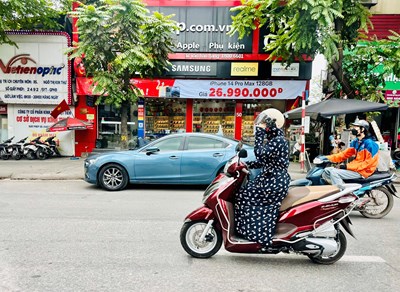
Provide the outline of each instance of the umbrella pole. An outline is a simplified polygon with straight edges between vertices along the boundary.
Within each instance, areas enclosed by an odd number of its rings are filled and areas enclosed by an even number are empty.
[[[300,167],[302,172],[305,172],[304,162],[305,160],[305,93],[303,90],[302,95],[302,110],[301,135],[300,139],[301,145],[300,143],[301,148],[300,159]]]

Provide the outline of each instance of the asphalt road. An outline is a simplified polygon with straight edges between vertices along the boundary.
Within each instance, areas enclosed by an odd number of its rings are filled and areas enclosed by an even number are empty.
[[[125,191],[113,193],[100,190],[80,180],[72,181],[30,181],[2,180],[0,184],[0,291],[185,291],[384,291],[398,291],[400,284],[400,227],[400,199],[395,199],[395,207],[388,216],[380,220],[367,219],[356,213],[352,214],[353,228],[358,240],[348,237],[348,249],[345,256],[334,265],[324,266],[313,264],[306,257],[297,255],[263,255],[231,254],[222,249],[213,258],[202,260],[192,258],[185,253],[179,242],[179,234],[184,218],[188,213],[201,204],[202,188],[192,189],[181,187],[132,186]]]

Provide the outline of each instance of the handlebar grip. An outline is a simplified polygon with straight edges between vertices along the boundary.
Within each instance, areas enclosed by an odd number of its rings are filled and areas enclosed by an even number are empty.
[[[247,174],[248,174],[251,172],[246,169],[244,168],[243,167],[242,172],[243,172]]]

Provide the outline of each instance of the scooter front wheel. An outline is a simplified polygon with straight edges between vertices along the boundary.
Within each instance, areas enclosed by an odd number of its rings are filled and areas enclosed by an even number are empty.
[[[325,256],[320,255],[316,256],[311,255],[307,256],[311,259],[312,262],[320,264],[329,265],[334,263],[340,259],[344,254],[347,248],[347,240],[343,232],[339,232],[338,236],[336,240],[338,246],[337,250],[333,254]]]
[[[10,159],[9,158],[9,156],[5,149],[1,149],[3,150],[0,150],[0,155],[1,159],[6,160]]]
[[[36,153],[36,155],[38,159],[43,160],[47,158],[47,155],[44,149],[40,148],[39,148]]]
[[[212,227],[210,229],[208,233],[203,240],[200,240],[202,234],[207,225],[207,221],[191,221],[185,223],[182,228],[180,234],[180,238],[181,244],[185,251],[190,255],[197,258],[208,258],[212,256],[219,251],[222,244],[222,235],[219,231]]]
[[[18,150],[14,149],[16,150],[13,150],[12,154],[12,158],[15,160],[20,160],[22,156],[21,155]]]
[[[29,150],[26,155],[26,157],[30,160],[32,160],[36,158],[36,156],[33,150]]]
[[[362,215],[367,218],[378,219],[382,218],[388,214],[392,209],[394,204],[393,195],[384,187],[379,187],[372,190],[363,197],[365,199],[369,199],[369,202],[365,204],[361,210],[359,210]]]

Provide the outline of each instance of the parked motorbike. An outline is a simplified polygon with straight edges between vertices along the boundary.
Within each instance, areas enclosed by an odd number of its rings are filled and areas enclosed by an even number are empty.
[[[24,149],[24,156],[31,160],[35,159],[37,157],[36,155],[37,150],[38,152],[39,146],[37,146],[41,143],[40,140],[42,136],[38,136],[38,137],[25,144]]]
[[[11,143],[15,136],[12,137],[4,141],[0,145],[0,155],[1,159],[6,160],[8,160],[11,155],[11,152],[9,152],[9,146],[13,143]]]
[[[55,156],[60,157],[61,155],[57,147],[57,143],[54,140],[55,136],[50,136],[52,137],[48,137],[44,142],[45,145],[49,147],[47,147],[43,149],[47,152],[45,153],[47,157],[51,157]],[[40,155],[38,150],[37,155]],[[38,158],[40,159],[39,156]]]
[[[50,149],[50,145],[45,142],[44,142],[39,139],[36,143],[37,150],[36,153],[36,157],[41,160],[47,159],[50,155],[51,152],[52,154],[52,150]]]
[[[362,185],[361,189],[354,193],[360,198],[363,198],[364,204],[357,206],[354,210],[360,212],[364,217],[377,219],[382,218],[390,212],[393,206],[394,202],[393,196],[398,197],[393,182],[397,177],[396,175],[388,172],[376,173],[367,178],[343,180],[347,183],[357,183]],[[325,168],[332,165],[331,163],[320,159],[316,157],[313,162],[315,166],[308,171],[305,179],[299,179],[295,180],[290,183],[290,188],[301,186],[314,186],[327,185],[327,182],[322,178],[322,174]]]
[[[197,258],[208,258],[217,253],[223,243],[227,251],[234,253],[252,253],[275,254],[280,252],[301,254],[309,257],[313,262],[321,264],[331,264],[337,261],[344,255],[347,245],[346,237],[341,227],[353,236],[350,226],[349,214],[358,202],[357,197],[352,193],[362,186],[358,184],[348,184],[343,191],[334,186],[311,186],[295,188],[289,191],[281,206],[276,230],[271,247],[264,247],[259,243],[246,240],[235,233],[234,220],[234,203],[235,197],[241,186],[245,185],[248,179],[249,169],[240,159],[248,156],[246,150],[242,149],[236,156],[227,162],[223,172],[206,189],[203,196],[203,206],[190,213],[186,218],[180,233],[180,242],[185,251],[190,255]]]
[[[24,147],[26,143],[25,142],[28,137],[26,137],[20,140],[15,143],[8,146],[8,152],[11,152],[11,157],[16,160],[20,160],[23,157],[24,153]]]

